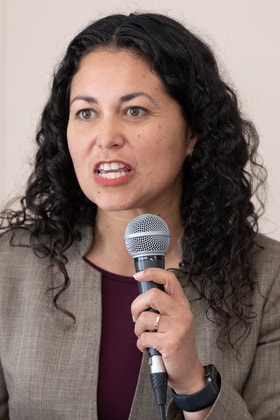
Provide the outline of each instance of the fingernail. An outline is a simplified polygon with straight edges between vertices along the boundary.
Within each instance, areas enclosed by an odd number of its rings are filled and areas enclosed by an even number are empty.
[[[140,272],[136,272],[133,276],[136,280],[141,278],[142,276],[143,278],[143,271],[138,271]]]

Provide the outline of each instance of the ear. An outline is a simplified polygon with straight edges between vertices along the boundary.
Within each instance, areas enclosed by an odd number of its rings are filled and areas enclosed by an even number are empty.
[[[195,146],[197,142],[197,136],[194,135],[188,131],[187,136],[187,143],[186,152],[185,156],[191,156],[193,152]]]

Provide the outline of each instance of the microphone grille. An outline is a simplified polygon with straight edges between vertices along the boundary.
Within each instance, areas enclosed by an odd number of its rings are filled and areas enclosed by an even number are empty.
[[[143,214],[131,220],[128,224],[126,229],[124,238],[127,249],[132,258],[149,255],[156,255],[165,256],[170,243],[170,233],[167,224],[158,216],[151,214]]]

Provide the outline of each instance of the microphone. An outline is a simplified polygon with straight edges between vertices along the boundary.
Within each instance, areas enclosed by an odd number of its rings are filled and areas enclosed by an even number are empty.
[[[164,268],[165,264],[165,255],[168,249],[170,242],[170,233],[167,224],[158,216],[151,214],[143,214],[131,220],[127,226],[124,237],[126,247],[129,253],[134,260],[136,272],[141,271],[150,267]],[[148,348],[151,383],[154,392],[157,405],[162,406],[166,405],[167,377],[166,370],[160,353],[156,349]],[[142,293],[154,287],[164,291],[164,286],[151,281],[147,282],[138,282],[139,292]],[[152,307],[148,310],[157,313]]]

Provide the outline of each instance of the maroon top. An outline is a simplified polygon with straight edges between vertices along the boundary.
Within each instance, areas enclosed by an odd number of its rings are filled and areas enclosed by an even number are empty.
[[[142,357],[142,353],[136,347],[136,337],[134,333],[134,325],[131,314],[130,307],[133,300],[139,294],[137,282],[132,278],[113,274],[97,267],[86,259],[88,263],[102,273],[102,329],[100,353],[98,391],[97,399],[98,409],[98,418],[101,420],[123,420],[128,418],[137,382]]]

